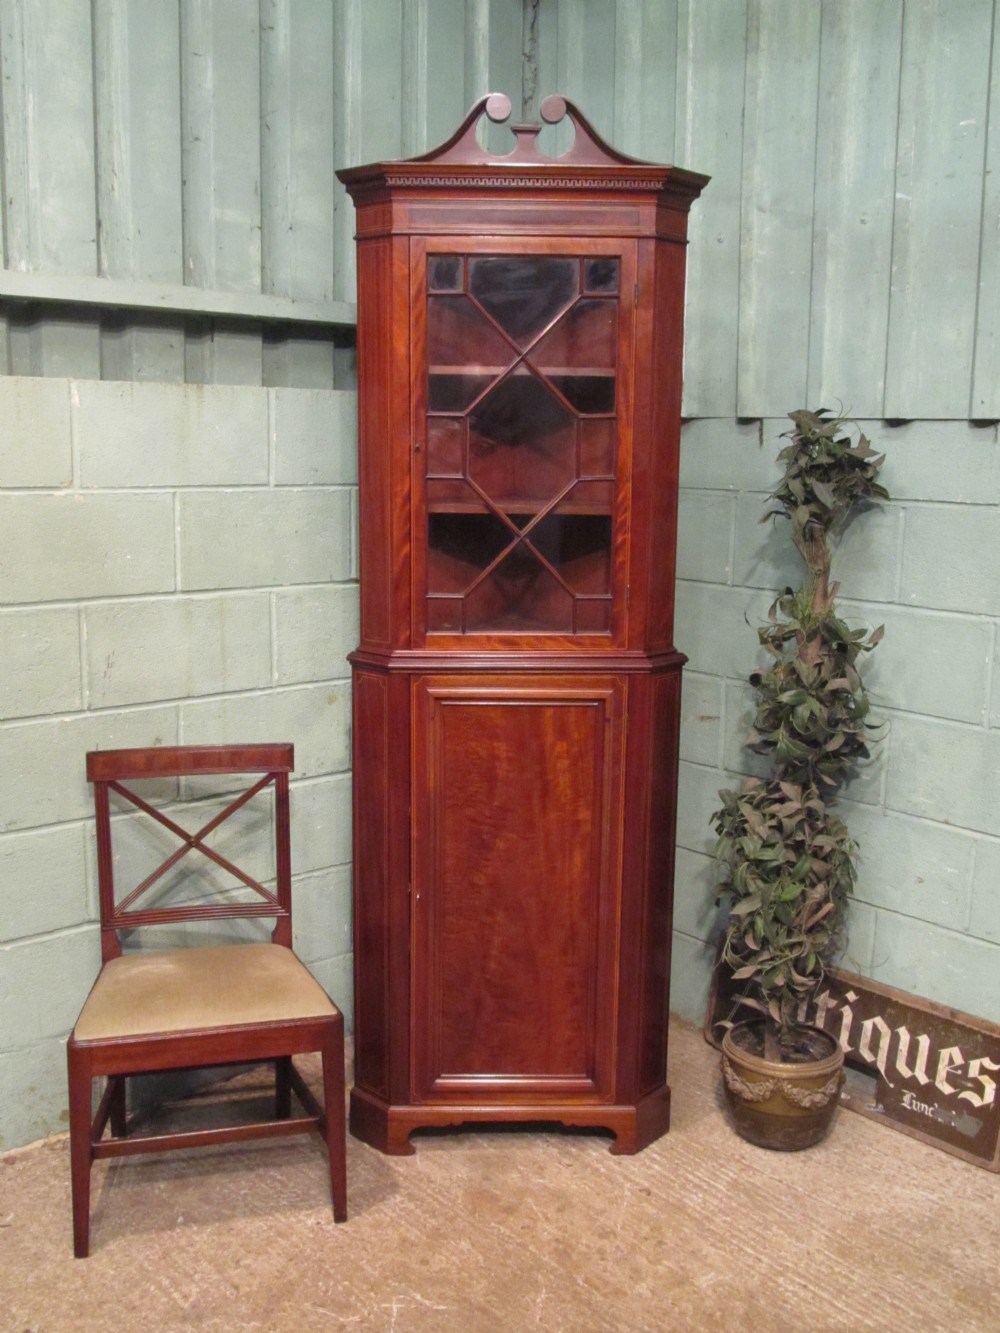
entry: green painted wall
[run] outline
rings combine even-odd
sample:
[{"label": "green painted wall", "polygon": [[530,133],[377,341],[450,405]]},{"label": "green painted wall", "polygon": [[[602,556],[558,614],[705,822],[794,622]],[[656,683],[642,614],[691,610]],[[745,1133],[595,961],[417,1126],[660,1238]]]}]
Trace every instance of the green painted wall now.
[{"label": "green painted wall", "polygon": [[[11,374],[336,388],[349,382],[352,362],[334,325],[354,319],[353,209],[332,175],[337,165],[420,150],[447,137],[482,88],[520,84],[521,0],[0,0],[0,57],[3,63],[2,209],[4,247],[0,293],[19,297],[0,312],[0,370]],[[107,279],[106,290],[95,294],[93,279]]]},{"label": "green painted wall", "polygon": [[357,472],[356,397],[347,391],[0,377],[0,925],[0,1149],[65,1128],[65,1039],[100,965],[92,796],[83,771],[86,750],[132,745],[236,742],[254,738],[289,739],[297,751],[292,793],[296,946],[350,1020],[352,1004],[350,918],[350,687],[346,655],[357,643],[358,619],[354,521]]},{"label": "green painted wall", "polygon": [[757,617],[794,571],[780,533],[758,524],[787,410],[843,402],[888,454],[885,478],[895,500],[850,530],[839,568],[851,616],[888,629],[870,670],[876,708],[891,724],[874,766],[852,787],[845,808],[864,851],[847,961],[894,985],[1000,1020],[1000,479],[998,339],[1000,294],[996,5],[986,0],[539,0],[323,0],[0,0],[3,258],[0,282],[0,672],[0,1147],[58,1129],[64,1105],[62,1043],[96,964],[93,870],[82,756],[88,745],[288,733],[305,757],[296,792],[299,919],[311,960],[342,1001],[348,993],[346,662],[356,621],[356,468],[348,323],[353,299],[353,213],[332,179],[335,166],[419,151],[444,139],[481,91],[566,92],[618,147],[713,175],[691,218],[677,640],[692,662],[685,680],[673,1003],[698,1018],[711,959],[710,817],[717,791],[749,767],[740,746]]},{"label": "green painted wall", "polygon": [[[993,0],[536,0],[523,0],[495,0],[1,0],[0,45],[3,61],[3,266],[14,286],[57,274],[70,296],[76,279],[106,278],[124,302],[153,291],[242,294],[249,312],[260,297],[331,307],[353,303],[353,212],[332,176],[333,166],[420,151],[446,137],[473,98],[489,88],[565,92],[623,150],[710,171],[714,182],[693,216],[685,408],[687,415],[757,417],[783,413],[792,401],[840,401],[857,416],[893,419],[1000,418],[1000,189],[995,168],[1000,142],[999,49]],[[296,326],[291,305],[276,324],[161,316],[143,321],[67,306],[53,320],[38,306],[9,308],[0,331],[0,364],[13,373],[244,383],[338,383],[331,329]],[[522,46],[536,57],[523,78]]]}]

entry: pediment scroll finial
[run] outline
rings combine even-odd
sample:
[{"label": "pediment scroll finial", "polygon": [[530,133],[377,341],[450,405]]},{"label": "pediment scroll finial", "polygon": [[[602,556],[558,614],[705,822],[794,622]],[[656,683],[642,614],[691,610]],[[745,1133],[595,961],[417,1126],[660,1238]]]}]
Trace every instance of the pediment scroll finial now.
[{"label": "pediment scroll finial", "polygon": [[537,140],[542,124],[510,124],[515,143],[509,154],[498,154],[484,149],[478,141],[477,130],[483,115],[498,124],[506,122],[511,114],[511,101],[505,94],[493,92],[477,100],[454,135],[438,148],[411,160],[417,162],[464,165],[498,164],[509,165],[551,165],[555,163],[584,166],[639,165],[639,160],[620,153],[605,142],[572,102],[558,94],[551,95],[542,102],[540,111],[543,122],[555,125],[568,117],[575,129],[574,141],[567,151],[553,158],[539,151]]}]

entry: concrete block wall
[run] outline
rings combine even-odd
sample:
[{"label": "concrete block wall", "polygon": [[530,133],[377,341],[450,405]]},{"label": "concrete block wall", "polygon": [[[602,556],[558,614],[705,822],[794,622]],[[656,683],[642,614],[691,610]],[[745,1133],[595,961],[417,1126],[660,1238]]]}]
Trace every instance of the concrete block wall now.
[{"label": "concrete block wall", "polygon": [[349,688],[346,654],[357,644],[355,396],[346,392],[12,377],[0,383],[0,1150],[65,1127],[64,1041],[100,964],[90,794],[83,772],[87,749],[152,744],[292,740],[297,750],[292,799],[296,944],[306,961],[351,1021]]},{"label": "concrete block wall", "polygon": [[[64,1040],[99,964],[90,801],[82,763],[87,748],[155,743],[291,738],[296,746],[293,818],[296,936],[302,955],[351,1018],[349,688],[346,654],[357,643],[355,397],[338,391],[0,378],[0,869],[0,1149],[29,1141],[65,1125]],[[894,500],[851,528],[836,566],[850,619],[888,629],[868,665],[873,702],[889,725],[875,763],[852,784],[843,808],[863,854],[845,964],[886,982],[988,1018],[1000,1019],[1000,681],[1000,447],[995,429],[956,421],[865,426],[887,457],[885,479]],[[784,530],[759,524],[785,422],[701,418],[683,429],[676,644],[690,656],[684,688],[672,1004],[692,1020],[702,1016],[719,914],[712,903],[711,818],[719,791],[753,769],[743,748],[758,622],[778,589],[800,576]]]},{"label": "concrete block wall", "polygon": [[[861,423],[873,444],[887,455],[883,477],[893,499],[850,526],[833,566],[842,585],[841,608],[852,625],[886,626],[885,639],[864,662],[875,714],[888,724],[874,760],[846,791],[841,810],[862,852],[843,965],[889,984],[995,1021],[1000,1020],[1000,449],[996,424],[980,426],[964,421],[916,421],[894,426],[874,421]],[[760,525],[766,496],[781,475],[776,459],[787,420],[702,419],[688,423],[682,433],[676,645],[690,657],[684,686],[672,1005],[697,1022],[703,1015],[719,915],[713,907],[712,817],[721,787],[732,786],[761,763],[743,749],[752,701],[746,678],[759,659],[756,630],[777,590],[801,582],[801,567],[782,522]]]}]

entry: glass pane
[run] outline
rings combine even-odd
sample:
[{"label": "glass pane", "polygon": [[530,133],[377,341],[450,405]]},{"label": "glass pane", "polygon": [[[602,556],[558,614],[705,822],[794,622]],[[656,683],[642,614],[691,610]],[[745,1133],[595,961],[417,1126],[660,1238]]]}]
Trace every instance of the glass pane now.
[{"label": "glass pane", "polygon": [[428,477],[426,483],[426,497],[429,510],[434,511],[450,510],[455,512],[482,513],[487,512],[487,506],[464,477]]},{"label": "glass pane", "polygon": [[464,600],[461,596],[443,597],[429,596],[427,600],[427,629],[431,632],[461,632],[463,627],[462,623]]},{"label": "glass pane", "polygon": [[516,353],[467,297],[432,297],[428,299],[427,337],[428,341],[428,404],[431,411],[463,412],[468,408],[496,376],[509,367]]},{"label": "glass pane", "polygon": [[549,377],[554,385],[564,396],[575,411],[582,414],[597,415],[605,415],[613,413],[615,409],[615,380],[612,372],[602,375],[579,374],[575,375],[559,375],[553,374]]},{"label": "glass pane", "polygon": [[582,477],[613,477],[615,473],[615,453],[616,433],[614,419],[584,420],[579,423],[580,441],[580,473]]},{"label": "glass pane", "polygon": [[575,605],[575,632],[580,633],[609,633],[611,626],[611,598],[577,598]]},{"label": "glass pane", "polygon": [[427,522],[425,621],[429,633],[547,632],[605,634],[610,633],[614,502],[617,440],[615,381],[618,348],[620,265],[615,257],[441,255],[429,257],[426,338],[428,366],[425,471]]},{"label": "glass pane", "polygon": [[462,476],[464,472],[464,448],[466,425],[463,419],[429,417],[427,423],[427,476]]},{"label": "glass pane", "polygon": [[572,632],[574,598],[522,543],[503,559],[495,569],[465,598],[465,625],[467,631],[541,631]]},{"label": "glass pane", "polygon": [[548,562],[576,594],[611,594],[611,547],[612,523],[610,515],[566,513],[557,511],[545,516],[530,532],[526,539]]},{"label": "glass pane", "polygon": [[460,368],[467,371],[489,367],[495,375],[510,367],[516,355],[515,349],[503,338],[468,297],[431,296],[428,300],[427,345],[428,362],[431,375],[446,369]]},{"label": "glass pane", "polygon": [[476,257],[469,260],[469,290],[502,328],[522,346],[526,345],[552,321],[578,294],[579,278],[578,262],[570,258],[530,256]]},{"label": "glass pane", "polygon": [[445,412],[464,413],[493,381],[493,375],[459,374],[433,374],[428,377],[428,407],[431,412]]},{"label": "glass pane", "polygon": [[584,290],[588,293],[601,293],[612,294],[617,293],[619,282],[619,260],[615,257],[598,257],[585,260],[584,265]]},{"label": "glass pane", "polygon": [[616,360],[617,318],[617,304],[613,301],[592,299],[580,301],[565,313],[529,354],[530,363],[542,371],[555,371],[569,368],[592,371],[613,371]]},{"label": "glass pane", "polygon": [[461,291],[463,287],[463,266],[462,257],[458,255],[436,255],[428,257],[428,287],[430,291]]},{"label": "glass pane", "polygon": [[569,493],[565,500],[560,502],[559,512],[569,512],[595,514],[610,514],[613,508],[614,484],[610,479],[589,479],[578,482]]},{"label": "glass pane", "polygon": [[510,376],[494,387],[473,410],[469,419],[469,475],[491,499],[507,504],[553,500],[574,478],[576,470],[576,428],[574,418],[539,378],[527,372]]},{"label": "glass pane", "polygon": [[454,594],[464,592],[501,552],[515,540],[515,536],[503,521],[494,514],[432,512],[429,516],[429,542],[427,554],[428,594]]}]

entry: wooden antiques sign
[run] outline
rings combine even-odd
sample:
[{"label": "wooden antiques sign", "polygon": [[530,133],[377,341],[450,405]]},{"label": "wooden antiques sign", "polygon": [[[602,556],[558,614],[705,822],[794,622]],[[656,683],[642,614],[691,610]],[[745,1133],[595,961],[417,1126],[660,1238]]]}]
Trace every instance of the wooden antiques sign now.
[{"label": "wooden antiques sign", "polygon": [[[844,971],[829,970],[824,988],[804,1012],[803,1019],[836,1036],[844,1050],[847,1076],[841,1098],[842,1105],[992,1171],[1000,1171],[1000,1027]],[[705,1038],[717,1047],[721,1041],[720,1022],[740,1016],[733,994],[738,990],[724,968],[717,964],[705,1024]]]}]

